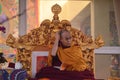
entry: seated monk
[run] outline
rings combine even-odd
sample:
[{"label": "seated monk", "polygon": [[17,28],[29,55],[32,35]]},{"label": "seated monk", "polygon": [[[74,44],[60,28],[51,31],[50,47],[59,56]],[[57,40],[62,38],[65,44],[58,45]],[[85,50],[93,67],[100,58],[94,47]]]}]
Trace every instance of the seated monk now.
[{"label": "seated monk", "polygon": [[73,46],[71,45],[72,39],[70,32],[66,30],[60,30],[60,31],[56,33],[56,39],[52,49],[50,53],[48,58],[49,66],[43,68],[36,74],[36,78],[40,80],[95,80],[94,78],[94,74],[90,71],[87,69],[87,65],[85,60],[84,59],[82,55],[82,52],[80,46]]}]

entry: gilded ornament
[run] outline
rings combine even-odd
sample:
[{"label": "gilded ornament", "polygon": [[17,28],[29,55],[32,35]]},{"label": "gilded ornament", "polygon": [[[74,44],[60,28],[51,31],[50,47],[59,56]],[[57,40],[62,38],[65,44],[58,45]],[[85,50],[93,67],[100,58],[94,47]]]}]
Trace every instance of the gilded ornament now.
[{"label": "gilded ornament", "polygon": [[60,6],[57,4],[56,4],[52,6],[51,11],[55,14],[59,14],[61,11],[61,6]]}]

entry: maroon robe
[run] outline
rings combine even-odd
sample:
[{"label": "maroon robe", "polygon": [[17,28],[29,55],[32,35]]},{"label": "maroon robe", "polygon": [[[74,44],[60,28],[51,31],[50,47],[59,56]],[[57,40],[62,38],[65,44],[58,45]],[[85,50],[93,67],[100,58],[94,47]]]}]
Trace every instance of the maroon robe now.
[{"label": "maroon robe", "polygon": [[48,67],[45,67],[40,70],[36,75],[37,80],[38,79],[43,78],[49,78],[51,80],[95,80],[94,75],[91,71],[87,70],[87,69],[83,71],[70,71],[62,70],[62,71],[57,68],[53,67],[56,66],[60,66],[61,64],[60,59],[59,61],[58,56],[56,56],[52,58],[52,66]]}]

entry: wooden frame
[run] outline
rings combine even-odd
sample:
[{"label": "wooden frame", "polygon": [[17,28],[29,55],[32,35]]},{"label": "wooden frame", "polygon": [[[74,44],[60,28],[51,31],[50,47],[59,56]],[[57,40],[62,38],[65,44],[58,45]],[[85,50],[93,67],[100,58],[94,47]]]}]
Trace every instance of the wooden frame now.
[{"label": "wooden frame", "polygon": [[[39,60],[42,61],[45,60],[44,62],[46,62],[47,61],[47,56],[48,56],[49,51],[34,51],[32,52],[32,77],[35,77],[35,75],[37,73],[37,69],[42,67],[45,66],[45,65],[40,66],[41,65],[41,63],[39,63]],[[45,59],[46,59],[46,60]],[[45,63],[44,64],[45,64]]]}]

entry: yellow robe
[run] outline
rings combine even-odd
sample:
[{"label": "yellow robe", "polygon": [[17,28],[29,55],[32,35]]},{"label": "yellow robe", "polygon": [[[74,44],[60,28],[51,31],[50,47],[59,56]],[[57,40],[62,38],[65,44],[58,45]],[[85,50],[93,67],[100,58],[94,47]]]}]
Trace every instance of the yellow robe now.
[{"label": "yellow robe", "polygon": [[[57,54],[59,58],[62,63],[62,66],[64,66],[66,70],[71,71],[84,71],[87,67],[86,63],[82,55],[82,52],[80,47],[76,46],[71,46],[73,47],[63,49],[62,47],[59,47],[57,53]],[[49,56],[48,60],[50,58]]]}]

